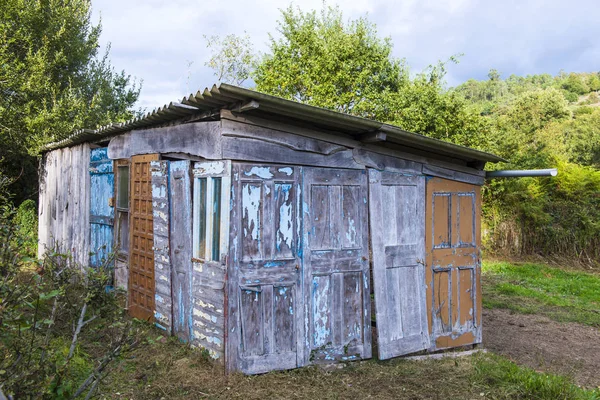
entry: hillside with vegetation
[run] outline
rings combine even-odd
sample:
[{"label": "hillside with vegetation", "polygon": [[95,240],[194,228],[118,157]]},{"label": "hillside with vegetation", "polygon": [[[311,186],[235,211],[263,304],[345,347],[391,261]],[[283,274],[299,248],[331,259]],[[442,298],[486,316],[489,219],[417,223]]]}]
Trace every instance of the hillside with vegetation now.
[{"label": "hillside with vegetation", "polygon": [[472,112],[484,119],[489,128],[485,149],[500,155],[510,162],[492,167],[496,169],[528,169],[558,167],[559,175],[553,178],[530,178],[495,180],[485,185],[484,200],[484,238],[489,250],[505,254],[522,255],[564,256],[597,265],[600,255],[600,97],[600,73],[560,73],[554,77],[548,74],[521,77],[513,75],[503,80],[497,71],[491,70],[486,81],[470,80],[451,90],[464,98]]}]

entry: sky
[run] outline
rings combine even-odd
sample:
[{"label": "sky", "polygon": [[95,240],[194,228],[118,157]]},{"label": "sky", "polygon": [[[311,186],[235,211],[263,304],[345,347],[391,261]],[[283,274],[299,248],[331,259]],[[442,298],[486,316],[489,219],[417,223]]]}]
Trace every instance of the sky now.
[{"label": "sky", "polygon": [[[495,67],[505,78],[512,74],[521,75],[544,73],[555,75],[561,70],[577,72],[600,71],[600,0],[494,0],[347,0],[339,3],[346,19],[354,19],[364,16],[376,25],[380,37],[391,37],[394,47],[393,56],[405,59],[412,72],[418,72],[439,60],[446,60],[452,55],[463,54],[458,65],[450,65],[447,77],[448,86],[455,86],[471,78],[486,79],[489,70]],[[255,50],[265,53],[269,47],[269,34],[277,36],[277,22],[280,17],[280,9],[292,4],[305,11],[320,10],[323,6],[322,0],[307,0],[291,2],[272,0],[230,0],[226,1],[170,0],[92,0],[92,22],[102,22],[101,47],[103,52],[110,43],[110,58],[114,67],[143,81],[139,105],[149,111],[217,82],[212,70],[204,65],[211,56],[203,35],[249,34]]]}]

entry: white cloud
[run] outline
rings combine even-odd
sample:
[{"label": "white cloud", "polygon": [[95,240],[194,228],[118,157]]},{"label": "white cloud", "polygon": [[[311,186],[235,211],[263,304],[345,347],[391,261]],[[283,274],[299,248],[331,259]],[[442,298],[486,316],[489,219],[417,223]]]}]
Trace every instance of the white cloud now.
[{"label": "white cloud", "polygon": [[[506,76],[511,74],[556,73],[562,68],[568,71],[590,71],[600,69],[600,25],[597,21],[600,7],[596,0],[574,0],[567,2],[540,0],[507,0],[500,2],[477,0],[358,0],[339,3],[347,18],[356,18],[368,13],[367,18],[377,24],[379,35],[392,37],[395,57],[405,57],[415,72],[454,54],[465,53],[460,65],[451,67],[448,78],[449,84],[457,84],[471,77],[483,79],[490,68],[496,68]],[[280,15],[279,8],[285,8],[290,3],[273,0],[238,1],[140,0],[123,1],[109,0],[93,0],[93,17],[96,22],[102,14],[102,44],[112,43],[111,59],[114,66],[144,81],[140,102],[143,107],[153,108],[210,85],[215,81],[211,70],[203,66],[209,55],[202,35],[249,33],[258,51],[268,50],[268,33],[276,34],[276,24]],[[304,10],[321,9],[322,0],[304,0],[296,3]]]}]

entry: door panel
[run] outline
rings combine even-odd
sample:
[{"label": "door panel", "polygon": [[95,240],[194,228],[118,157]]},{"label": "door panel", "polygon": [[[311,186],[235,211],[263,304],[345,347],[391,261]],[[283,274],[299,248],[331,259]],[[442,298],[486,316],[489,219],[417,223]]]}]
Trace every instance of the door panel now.
[{"label": "door panel", "polygon": [[154,310],[154,322],[169,334],[173,333],[173,303],[172,276],[170,242],[170,221],[169,188],[169,161],[151,161],[150,166],[152,181],[153,242],[154,258],[154,291],[155,295]]},{"label": "door panel", "polygon": [[229,245],[229,211],[231,204],[231,161],[205,161],[195,163],[192,171],[193,179],[193,251],[191,260],[193,268],[192,273],[192,314],[191,318],[193,343],[203,347],[215,358],[221,358],[225,352],[226,324],[225,319],[227,315],[225,307],[226,298],[227,260]]},{"label": "door panel", "polygon": [[90,247],[91,251],[90,258],[90,267],[99,267],[107,260],[112,250],[113,242],[114,208],[109,203],[114,197],[114,183],[113,162],[108,157],[106,148],[91,149],[90,156],[90,181],[91,185],[90,190]]},{"label": "door panel", "polygon": [[305,273],[306,312],[308,320],[307,348],[311,351],[306,356],[306,362],[327,362],[335,360],[351,360],[371,357],[370,295],[367,211],[367,180],[366,171],[305,168],[303,180],[303,205]]},{"label": "door panel", "polygon": [[373,256],[373,270],[379,358],[385,359],[415,352],[429,347],[429,337],[427,325],[424,260],[425,256],[425,179],[421,176],[407,176],[396,173],[369,170],[369,178],[371,245]]},{"label": "door panel", "polygon": [[303,306],[301,286],[301,268],[299,230],[299,186],[300,168],[238,164],[233,167],[232,209],[231,213],[232,231],[229,293],[230,333],[228,341],[228,366],[229,370],[238,369],[246,373],[260,373],[276,369],[291,369],[303,364]]},{"label": "door panel", "polygon": [[191,161],[172,161],[169,166],[170,200],[170,207],[171,217],[170,232],[173,300],[173,331],[182,340],[186,342],[190,341],[192,312],[191,303],[192,295],[191,291],[192,279],[191,275],[192,267],[192,195],[191,180]]},{"label": "door panel", "polygon": [[479,256],[480,236],[479,214],[480,210],[480,187],[439,178],[432,178],[427,181],[426,230],[426,246],[427,280],[430,288],[427,293],[427,306],[430,331],[435,342],[432,347],[436,349],[460,346],[481,342],[481,317],[480,260]]},{"label": "door panel", "polygon": [[155,294],[154,271],[154,245],[152,203],[152,182],[150,170],[150,162],[159,159],[157,154],[132,156],[131,163],[130,180],[131,184],[130,193],[131,198],[130,207],[130,256],[129,263],[130,267],[129,286],[129,311],[132,317],[147,320],[152,320],[154,316],[154,298]]}]

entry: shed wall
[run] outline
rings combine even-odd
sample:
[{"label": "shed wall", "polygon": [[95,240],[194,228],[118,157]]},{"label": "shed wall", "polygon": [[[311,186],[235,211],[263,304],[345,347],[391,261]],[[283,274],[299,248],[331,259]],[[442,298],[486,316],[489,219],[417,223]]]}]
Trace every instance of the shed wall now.
[{"label": "shed wall", "polygon": [[88,265],[90,248],[89,228],[90,224],[90,177],[89,173],[90,151],[90,145],[86,143],[71,147],[54,150],[45,154],[42,159],[40,168],[39,219],[38,235],[39,239],[38,256],[42,257],[47,250],[54,250],[71,254],[75,262],[81,265]]}]

